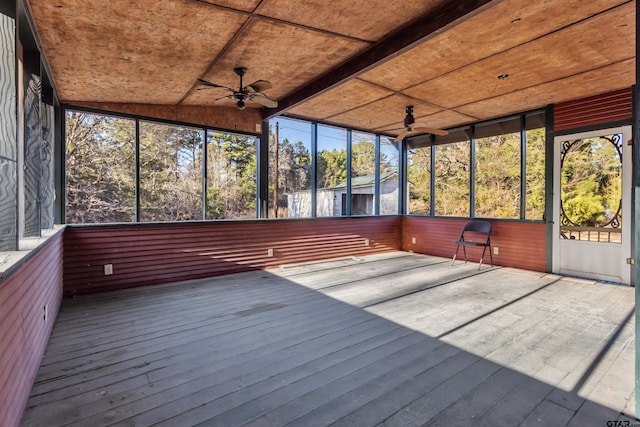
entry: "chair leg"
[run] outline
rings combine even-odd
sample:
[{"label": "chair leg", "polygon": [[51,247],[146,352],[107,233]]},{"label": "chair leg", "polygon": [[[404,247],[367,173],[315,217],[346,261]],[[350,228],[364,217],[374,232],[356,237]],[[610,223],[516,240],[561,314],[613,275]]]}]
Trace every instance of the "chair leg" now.
[{"label": "chair leg", "polygon": [[459,250],[459,245],[457,245],[454,254],[452,262],[452,266],[453,266],[456,259],[458,248]]},{"label": "chair leg", "polygon": [[478,269],[479,270],[480,270],[486,250],[487,247],[485,246],[484,245],[483,250],[479,264]]},{"label": "chair leg", "polygon": [[467,246],[463,246],[464,262],[467,263],[466,247]]},{"label": "chair leg", "polygon": [[490,245],[489,246],[489,250],[491,265],[492,268],[493,266],[492,251],[492,249]]}]

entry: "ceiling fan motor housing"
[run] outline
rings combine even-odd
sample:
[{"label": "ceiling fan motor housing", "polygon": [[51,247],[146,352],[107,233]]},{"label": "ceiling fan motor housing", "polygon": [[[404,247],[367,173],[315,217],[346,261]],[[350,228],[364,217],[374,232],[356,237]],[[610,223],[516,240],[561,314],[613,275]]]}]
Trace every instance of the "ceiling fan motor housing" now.
[{"label": "ceiling fan motor housing", "polygon": [[415,119],[413,115],[413,107],[414,106],[410,105],[406,107],[406,116],[404,120],[404,124],[405,128],[409,128],[411,125],[415,123]]}]

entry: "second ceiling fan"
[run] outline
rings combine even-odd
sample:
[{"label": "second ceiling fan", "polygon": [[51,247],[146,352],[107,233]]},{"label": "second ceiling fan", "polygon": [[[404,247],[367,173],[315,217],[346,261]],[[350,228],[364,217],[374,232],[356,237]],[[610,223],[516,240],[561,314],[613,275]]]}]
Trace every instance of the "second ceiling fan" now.
[{"label": "second ceiling fan", "polygon": [[416,122],[413,113],[414,106],[410,105],[406,107],[406,115],[404,121],[404,125],[405,129],[397,135],[394,142],[398,142],[404,139],[405,137],[414,135],[428,133],[443,136],[448,135],[448,131],[429,127],[425,123]]}]

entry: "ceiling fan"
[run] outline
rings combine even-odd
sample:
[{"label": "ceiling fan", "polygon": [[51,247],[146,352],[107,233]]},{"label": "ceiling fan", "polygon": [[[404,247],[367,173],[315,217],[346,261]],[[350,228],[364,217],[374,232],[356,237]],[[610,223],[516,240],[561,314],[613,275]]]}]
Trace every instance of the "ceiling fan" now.
[{"label": "ceiling fan", "polygon": [[395,142],[398,142],[404,139],[405,137],[417,134],[427,133],[444,136],[448,135],[448,131],[434,128],[427,127],[427,125],[419,122],[415,122],[415,119],[413,115],[413,105],[406,106],[406,115],[404,121],[404,125],[405,129],[395,138]]},{"label": "ceiling fan", "polygon": [[246,101],[250,101],[252,100],[268,108],[274,108],[278,106],[277,101],[270,99],[262,92],[269,89],[272,87],[271,82],[264,80],[258,80],[246,86],[243,86],[243,78],[247,71],[247,67],[235,67],[234,71],[240,78],[239,88],[236,90],[225,86],[212,83],[202,79],[198,79],[199,83],[205,86],[224,89],[232,93],[218,99],[214,102],[218,103],[226,99],[231,99],[236,101],[237,108],[243,110],[246,106]]}]

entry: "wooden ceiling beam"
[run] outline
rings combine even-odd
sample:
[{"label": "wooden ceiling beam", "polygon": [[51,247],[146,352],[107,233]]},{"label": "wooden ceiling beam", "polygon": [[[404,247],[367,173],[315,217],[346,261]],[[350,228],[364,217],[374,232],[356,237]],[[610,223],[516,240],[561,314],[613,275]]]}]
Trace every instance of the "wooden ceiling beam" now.
[{"label": "wooden ceiling beam", "polygon": [[348,60],[332,70],[279,100],[279,104],[277,108],[263,110],[263,119],[266,120],[283,113],[307,100],[319,95],[344,82],[409,50],[417,45],[478,14],[487,8],[500,2],[502,0],[467,0],[463,2],[455,0],[449,0],[437,8],[419,17],[398,31]]}]

